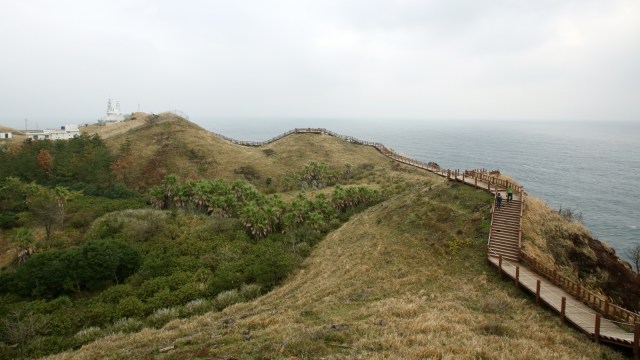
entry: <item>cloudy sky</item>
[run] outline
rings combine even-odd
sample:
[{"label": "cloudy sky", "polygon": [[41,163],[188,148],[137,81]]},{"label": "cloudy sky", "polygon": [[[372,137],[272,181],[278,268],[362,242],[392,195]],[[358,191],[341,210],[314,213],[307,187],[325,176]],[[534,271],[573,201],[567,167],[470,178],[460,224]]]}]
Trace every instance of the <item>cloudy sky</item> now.
[{"label": "cloudy sky", "polygon": [[23,128],[25,118],[44,126],[55,126],[60,122],[92,121],[104,115],[107,98],[118,99],[124,112],[181,109],[193,120],[218,117],[387,119],[640,120],[640,0],[461,0],[240,0],[228,1],[202,0],[72,1],[0,0],[0,124]]}]

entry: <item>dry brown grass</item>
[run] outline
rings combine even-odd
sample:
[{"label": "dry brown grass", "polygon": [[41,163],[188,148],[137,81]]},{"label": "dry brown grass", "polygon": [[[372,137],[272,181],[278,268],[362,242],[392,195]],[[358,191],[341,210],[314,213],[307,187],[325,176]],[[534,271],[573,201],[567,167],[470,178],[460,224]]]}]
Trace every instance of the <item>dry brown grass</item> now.
[{"label": "dry brown grass", "polygon": [[95,124],[80,128],[81,132],[90,135],[96,134],[105,139],[123,134],[133,129],[144,126],[149,116],[148,114],[137,112],[139,113],[134,113],[131,119],[123,122],[103,126]]},{"label": "dry brown grass", "polygon": [[[474,229],[482,219],[473,217],[473,213],[456,205],[455,188],[429,175],[424,175],[434,183],[432,190],[418,184],[412,189],[353,217],[350,221],[327,236],[317,247],[301,268],[280,287],[254,301],[189,319],[172,321],[160,330],[146,329],[136,334],[116,334],[87,345],[78,351],[57,355],[58,359],[131,358],[232,358],[419,359],[423,358],[446,359],[467,358],[568,359],[622,358],[617,354],[596,344],[560,322],[558,318],[533,304],[509,283],[501,281],[485,259],[484,239],[475,239],[456,252],[451,252],[446,239],[455,234],[455,227],[463,223]],[[427,224],[416,227],[422,220],[411,214],[422,214],[428,206],[450,210],[451,215],[442,228]],[[158,349],[172,344],[176,348],[167,354],[158,354]],[[443,240],[436,234],[449,231]]]},{"label": "dry brown grass", "polygon": [[0,139],[0,146],[3,146],[11,144],[19,144],[23,142],[23,141],[27,139],[26,135],[24,135],[24,131],[18,130],[8,127],[0,125],[0,132],[12,132],[12,138],[8,139]]},{"label": "dry brown grass", "polygon": [[533,196],[528,196],[525,201],[525,209],[523,217],[523,250],[547,266],[553,268],[557,265],[561,274],[573,279],[577,279],[576,271],[571,267],[570,262],[566,258],[566,250],[570,249],[581,252],[586,257],[595,259],[596,255],[588,246],[580,246],[574,242],[575,234],[582,238],[590,235],[587,229],[582,223],[568,221],[547,204]]},{"label": "dry brown grass", "polygon": [[12,263],[17,256],[17,252],[15,248],[10,244],[8,236],[7,231],[3,229],[0,229],[0,268],[4,267]]},{"label": "dry brown grass", "polygon": [[[342,169],[347,162],[355,169],[364,164],[371,164],[375,170],[381,173],[391,165],[390,161],[383,157],[373,148],[346,142],[332,137],[313,134],[297,134],[286,137],[275,143],[261,147],[250,147],[233,144],[212,134],[196,125],[169,113],[159,115],[156,125],[134,127],[118,135],[106,138],[107,143],[115,153],[127,138],[132,141],[132,152],[135,156],[133,167],[137,173],[138,182],[150,184],[149,173],[159,174],[174,173],[186,178],[222,178],[230,180],[238,178],[236,170],[242,167],[249,167],[255,170],[260,179],[253,179],[254,185],[265,186],[266,178],[272,178],[274,186],[285,175],[301,170],[302,166],[310,161],[324,161],[334,169]],[[121,124],[116,124],[101,128],[117,127]],[[267,155],[266,150],[272,151],[271,155]]]}]

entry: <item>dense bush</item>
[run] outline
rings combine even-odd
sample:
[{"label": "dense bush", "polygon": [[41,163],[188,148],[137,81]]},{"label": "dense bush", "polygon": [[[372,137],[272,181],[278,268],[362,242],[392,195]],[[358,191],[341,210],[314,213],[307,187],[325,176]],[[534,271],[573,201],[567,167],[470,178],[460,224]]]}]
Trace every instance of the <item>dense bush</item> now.
[{"label": "dense bush", "polygon": [[60,250],[53,250],[35,254],[23,265],[18,268],[14,276],[14,285],[13,292],[23,296],[47,297],[51,298],[66,293],[76,292],[84,289],[93,290],[103,288],[112,283],[119,283],[138,269],[141,262],[141,255],[138,250],[124,243],[111,240],[94,240],[79,247]]},{"label": "dense bush", "polygon": [[[34,181],[41,184],[58,185],[85,184],[84,187],[94,187],[98,189],[108,189],[114,180],[110,166],[115,158],[104,142],[99,136],[91,136],[83,135],[76,138],[64,141],[57,141],[43,140],[35,141],[27,140],[22,144],[13,148],[9,152],[6,148],[0,149],[0,166],[3,170],[3,177],[15,176],[26,182]],[[116,193],[123,190],[116,190],[112,188],[111,192]]]},{"label": "dense bush", "polygon": [[[16,264],[0,272],[0,314],[8,314],[14,311],[32,312],[36,319],[46,319],[46,333],[33,333],[16,348],[0,347],[0,357],[17,357],[22,350],[28,356],[40,356],[83,344],[110,333],[137,331],[146,325],[158,327],[175,318],[201,313],[251,299],[281,282],[310,252],[313,245],[330,230],[349,218],[352,213],[381,199],[381,192],[359,187],[336,187],[332,193],[307,196],[302,194],[288,201],[276,195],[266,195],[247,182],[239,181],[231,183],[222,180],[181,182],[177,177],[167,176],[162,186],[152,190],[151,200],[161,210],[141,209],[144,205],[141,197],[108,198],[85,195],[67,201],[64,230],[78,232],[77,239],[65,244],[81,244],[75,247],[57,248],[54,241],[49,243],[53,249],[37,252],[23,264]],[[0,192],[0,206],[17,210],[26,193],[16,197]],[[75,185],[71,186],[91,192],[91,187]]]}]

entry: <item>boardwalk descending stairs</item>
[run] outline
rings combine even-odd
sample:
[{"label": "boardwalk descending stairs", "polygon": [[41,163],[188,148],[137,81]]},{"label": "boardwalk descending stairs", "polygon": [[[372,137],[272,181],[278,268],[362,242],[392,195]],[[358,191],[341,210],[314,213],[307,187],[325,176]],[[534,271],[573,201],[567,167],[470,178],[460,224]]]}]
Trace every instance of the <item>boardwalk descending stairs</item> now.
[{"label": "boardwalk descending stairs", "polygon": [[519,260],[520,246],[520,219],[522,203],[520,200],[513,200],[508,203],[504,200],[500,209],[496,207],[494,211],[488,247],[490,257],[497,257],[501,255],[504,259],[517,262]]}]

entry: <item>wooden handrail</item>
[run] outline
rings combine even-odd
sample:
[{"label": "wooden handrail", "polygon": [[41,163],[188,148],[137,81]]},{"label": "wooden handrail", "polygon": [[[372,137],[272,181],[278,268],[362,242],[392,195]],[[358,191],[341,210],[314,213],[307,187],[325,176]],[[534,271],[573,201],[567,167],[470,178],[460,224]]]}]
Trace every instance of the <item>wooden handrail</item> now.
[{"label": "wooden handrail", "polygon": [[640,314],[635,313],[612,303],[609,299],[603,296],[583,287],[579,282],[570,279],[558,273],[522,251],[521,257],[530,267],[538,273],[544,276],[554,284],[560,287],[593,309],[615,320],[632,324],[640,324]]}]

